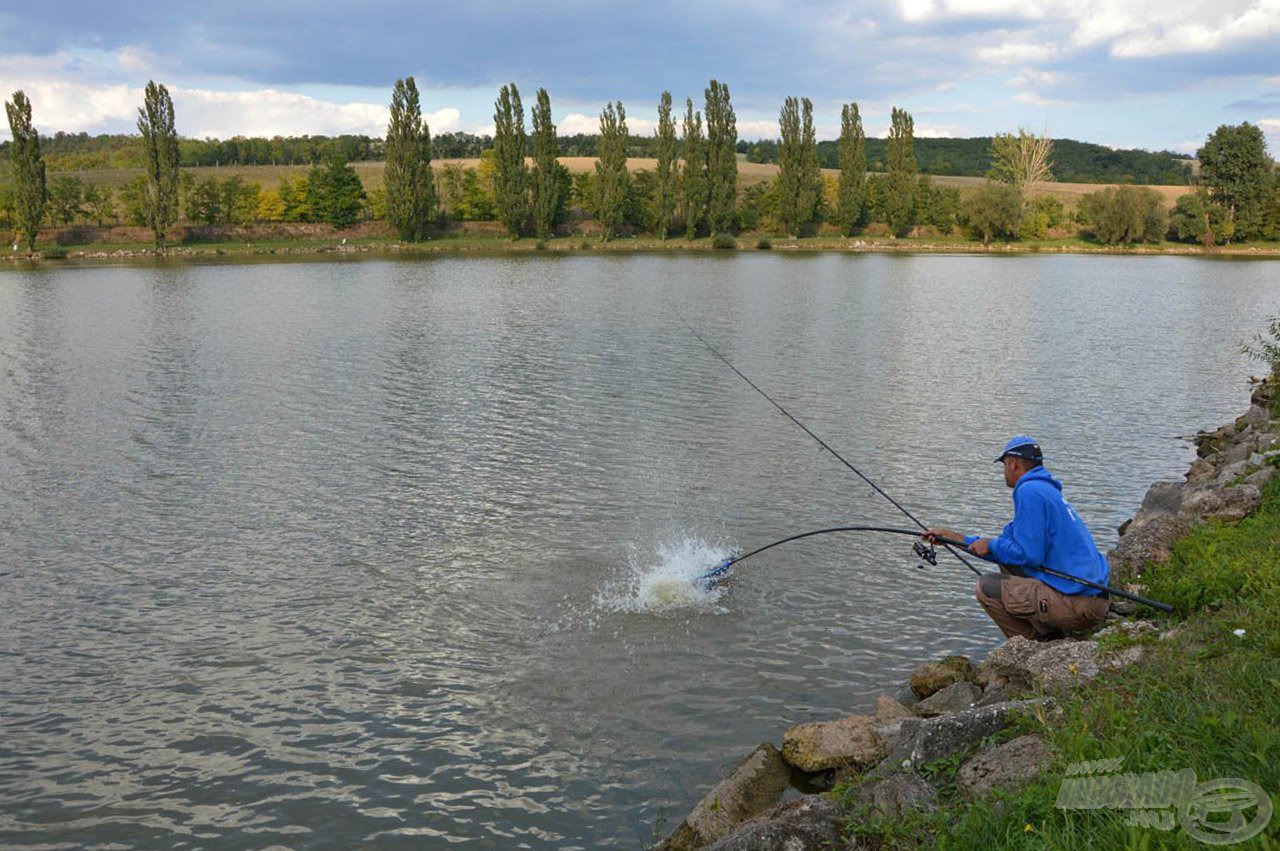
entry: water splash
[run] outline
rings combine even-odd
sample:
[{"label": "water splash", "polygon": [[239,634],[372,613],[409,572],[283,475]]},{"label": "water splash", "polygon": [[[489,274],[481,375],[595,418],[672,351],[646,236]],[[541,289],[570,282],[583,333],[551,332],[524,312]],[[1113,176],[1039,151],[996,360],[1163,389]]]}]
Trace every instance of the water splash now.
[{"label": "water splash", "polygon": [[720,610],[719,603],[725,592],[724,583],[708,586],[696,578],[732,556],[732,550],[724,545],[711,544],[695,537],[686,536],[659,544],[655,552],[648,559],[633,555],[629,560],[628,575],[606,584],[596,598],[597,607],[608,611],[653,612],[686,609]]}]

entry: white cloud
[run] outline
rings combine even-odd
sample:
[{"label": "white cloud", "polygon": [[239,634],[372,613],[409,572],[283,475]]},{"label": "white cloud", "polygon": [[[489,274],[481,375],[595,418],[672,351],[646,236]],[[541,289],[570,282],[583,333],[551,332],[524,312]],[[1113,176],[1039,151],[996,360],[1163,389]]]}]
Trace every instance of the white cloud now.
[{"label": "white cloud", "polygon": [[910,22],[916,22],[950,18],[1004,18],[1013,17],[1029,19],[1039,19],[1045,16],[1051,3],[1038,0],[901,0],[900,7],[903,18]]},{"label": "white cloud", "polygon": [[777,138],[780,134],[779,124],[776,120],[765,119],[761,120],[741,120],[737,122],[738,134],[740,138],[753,140]]},{"label": "white cloud", "polygon": [[1057,52],[1057,48],[1050,44],[1043,43],[1011,41],[979,48],[976,52],[976,58],[983,63],[1006,65],[1042,61],[1052,58]]},{"label": "white cloud", "polygon": [[1280,118],[1267,118],[1265,119],[1260,119],[1257,123],[1271,142],[1273,146],[1280,146]]},{"label": "white cloud", "polygon": [[155,63],[153,58],[147,51],[131,46],[125,46],[117,50],[115,54],[115,61],[120,70],[129,73],[145,73],[151,70]]},{"label": "white cloud", "polygon": [[1047,98],[1031,91],[1022,91],[1012,97],[1014,101],[1026,105],[1038,107],[1047,107],[1068,105],[1068,101]]}]

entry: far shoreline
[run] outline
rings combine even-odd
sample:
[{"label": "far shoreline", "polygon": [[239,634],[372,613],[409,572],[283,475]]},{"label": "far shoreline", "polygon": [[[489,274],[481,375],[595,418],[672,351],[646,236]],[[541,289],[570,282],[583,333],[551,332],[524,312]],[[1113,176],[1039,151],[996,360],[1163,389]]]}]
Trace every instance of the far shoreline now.
[{"label": "far shoreline", "polygon": [[980,243],[962,239],[816,236],[796,239],[747,233],[738,237],[734,248],[716,248],[710,239],[619,237],[604,243],[598,237],[567,236],[541,240],[526,238],[514,241],[502,236],[446,235],[413,244],[380,237],[347,239],[340,237],[309,240],[235,241],[174,245],[161,254],[145,243],[37,247],[36,252],[4,252],[7,269],[132,265],[144,266],[162,262],[213,264],[238,261],[306,262],[324,259],[406,259],[411,258],[526,255],[545,256],[632,254],[709,254],[728,257],[737,254],[908,254],[1000,256],[1028,255],[1171,256],[1236,259],[1280,259],[1280,243],[1230,245],[1211,248],[1177,243],[1107,246],[1076,239]]}]

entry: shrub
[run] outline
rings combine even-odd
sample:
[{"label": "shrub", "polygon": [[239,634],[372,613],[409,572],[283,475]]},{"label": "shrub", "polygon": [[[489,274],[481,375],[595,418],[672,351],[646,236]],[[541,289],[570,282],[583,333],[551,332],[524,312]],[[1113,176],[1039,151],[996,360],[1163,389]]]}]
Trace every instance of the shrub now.
[{"label": "shrub", "polygon": [[1231,220],[1226,209],[1219,205],[1212,203],[1206,190],[1202,189],[1179,197],[1169,218],[1169,236],[1180,241],[1200,243],[1210,248],[1219,241],[1229,241],[1234,233],[1234,224]]},{"label": "shrub", "polygon": [[725,233],[720,233],[715,236],[712,241],[712,248],[718,250],[732,250],[737,248],[737,240],[731,234]]},{"label": "shrub", "polygon": [[64,259],[68,256],[68,252],[64,247],[57,245],[50,245],[52,246],[43,247],[40,251],[41,258],[49,260],[57,260]]},{"label": "shrub", "polygon": [[1167,229],[1167,217],[1158,193],[1148,187],[1120,186],[1085,195],[1080,201],[1079,216],[1089,234],[1098,241],[1107,245],[1130,244],[1141,242],[1159,243]]},{"label": "shrub", "polygon": [[756,248],[760,250],[768,250],[772,249],[772,244],[770,240],[766,238],[760,238],[756,244]]},{"label": "shrub", "polygon": [[966,198],[961,205],[960,219],[965,228],[985,245],[995,237],[1015,238],[1021,223],[1023,206],[1021,192],[1012,185],[988,181],[984,186]]}]

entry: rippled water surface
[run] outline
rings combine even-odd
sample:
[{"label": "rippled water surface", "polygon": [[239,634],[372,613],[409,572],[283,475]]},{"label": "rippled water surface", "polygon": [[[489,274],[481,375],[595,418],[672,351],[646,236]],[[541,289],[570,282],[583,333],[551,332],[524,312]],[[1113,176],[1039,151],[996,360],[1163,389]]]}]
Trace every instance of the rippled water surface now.
[{"label": "rippled water surface", "polygon": [[730,765],[787,725],[864,709],[923,657],[985,651],[998,637],[970,596],[970,575],[955,561],[919,572],[907,539],[829,536],[778,548],[745,564],[722,592],[698,593],[685,578],[729,554],[805,529],[851,522],[908,523],[713,358],[681,322],[683,317],[836,448],[928,522],[992,532],[1008,517],[1009,497],[991,460],[1011,432],[1034,432],[1104,548],[1154,479],[1180,476],[1193,452],[1183,436],[1243,410],[1250,367],[1236,349],[1280,303],[1280,265],[1179,258],[762,256],[635,256],[2,271],[0,286],[0,843],[11,846],[229,847],[320,846],[637,847],[671,826]]}]

